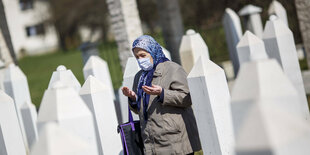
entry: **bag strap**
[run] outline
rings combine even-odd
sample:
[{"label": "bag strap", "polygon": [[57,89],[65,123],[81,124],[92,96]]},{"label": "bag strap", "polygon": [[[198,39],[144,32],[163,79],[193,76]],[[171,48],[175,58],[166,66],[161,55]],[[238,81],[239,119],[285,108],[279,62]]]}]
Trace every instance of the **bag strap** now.
[{"label": "bag strap", "polygon": [[131,124],[132,130],[133,131],[135,131],[135,127],[133,118],[132,113],[129,106],[128,107],[128,111],[129,123]]},{"label": "bag strap", "polygon": [[132,113],[128,104],[128,120],[129,122],[133,122],[133,118]]}]

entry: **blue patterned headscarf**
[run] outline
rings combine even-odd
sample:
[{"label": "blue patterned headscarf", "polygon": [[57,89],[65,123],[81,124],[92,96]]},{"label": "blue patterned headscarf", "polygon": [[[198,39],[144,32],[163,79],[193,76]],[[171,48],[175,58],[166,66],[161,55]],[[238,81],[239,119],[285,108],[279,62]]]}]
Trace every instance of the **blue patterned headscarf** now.
[{"label": "blue patterned headscarf", "polygon": [[159,43],[156,42],[152,37],[147,35],[145,35],[138,37],[133,43],[132,47],[132,51],[134,51],[134,48],[140,48],[146,50],[152,56],[153,60],[153,69],[152,69],[148,71],[143,71],[139,79],[137,90],[137,106],[140,111],[141,103],[141,99],[143,99],[143,110],[145,121],[147,121],[147,109],[150,97],[151,96],[147,94],[143,91],[142,87],[143,85],[150,86],[151,86],[152,81],[154,72],[155,71],[158,64],[169,60],[170,59],[166,58]]}]

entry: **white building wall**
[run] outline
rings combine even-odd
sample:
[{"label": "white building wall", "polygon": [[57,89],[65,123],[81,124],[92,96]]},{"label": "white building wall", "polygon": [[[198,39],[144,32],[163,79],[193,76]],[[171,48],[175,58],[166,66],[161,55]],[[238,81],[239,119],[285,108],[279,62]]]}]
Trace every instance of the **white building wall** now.
[{"label": "white building wall", "polygon": [[14,49],[14,50],[19,58],[21,55],[21,50],[25,50],[25,54],[30,55],[38,54],[53,50],[57,48],[58,44],[58,40],[56,32],[54,26],[50,25],[44,25],[45,33],[44,35],[28,36],[27,35],[26,27],[36,25],[42,23],[44,19],[47,19],[49,15],[48,10],[48,2],[40,1],[34,1],[33,7],[32,9],[22,10],[20,6],[19,0],[3,0],[4,7],[6,15],[8,25]]}]

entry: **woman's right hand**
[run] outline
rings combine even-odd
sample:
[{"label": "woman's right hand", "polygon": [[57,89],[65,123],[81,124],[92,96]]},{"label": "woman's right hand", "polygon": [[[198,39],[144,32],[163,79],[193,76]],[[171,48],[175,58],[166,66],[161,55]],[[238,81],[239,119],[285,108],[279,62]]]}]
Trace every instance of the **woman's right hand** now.
[{"label": "woman's right hand", "polygon": [[127,87],[123,87],[122,89],[122,93],[126,96],[130,98],[131,98],[132,101],[136,101],[136,96],[135,92],[131,90]]}]

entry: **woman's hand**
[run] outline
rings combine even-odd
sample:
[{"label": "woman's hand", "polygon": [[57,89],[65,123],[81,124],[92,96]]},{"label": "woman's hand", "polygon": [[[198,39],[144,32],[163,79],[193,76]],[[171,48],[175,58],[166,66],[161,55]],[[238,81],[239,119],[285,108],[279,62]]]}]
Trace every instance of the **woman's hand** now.
[{"label": "woman's hand", "polygon": [[152,83],[152,87],[146,86],[142,86],[142,88],[144,91],[146,93],[150,95],[160,95],[162,91],[162,87],[157,85],[153,85]]},{"label": "woman's hand", "polygon": [[136,96],[135,92],[131,90],[127,87],[123,87],[122,90],[123,94],[128,97],[131,98],[132,101],[136,101]]}]

